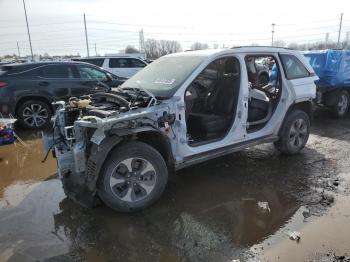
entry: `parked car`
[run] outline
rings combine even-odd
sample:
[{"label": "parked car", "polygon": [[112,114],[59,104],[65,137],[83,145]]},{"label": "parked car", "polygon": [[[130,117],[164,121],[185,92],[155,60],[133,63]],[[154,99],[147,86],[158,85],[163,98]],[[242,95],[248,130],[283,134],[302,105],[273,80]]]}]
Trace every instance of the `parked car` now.
[{"label": "parked car", "polygon": [[98,67],[86,63],[72,62],[43,62],[39,63],[13,64],[0,66],[0,112],[5,116],[12,115],[18,118],[19,123],[26,128],[34,129],[41,128],[49,124],[51,116],[54,110],[52,106],[53,101],[63,100],[67,101],[70,97],[74,96],[78,97],[93,91],[104,90],[109,87],[117,86],[124,82],[125,79],[112,74]]},{"label": "parked car", "polygon": [[140,70],[146,66],[147,64],[145,61],[140,58],[130,57],[124,56],[116,57],[112,56],[114,57],[94,57],[88,58],[72,59],[75,61],[80,61],[90,63],[103,68],[108,71],[122,77],[129,78],[135,74]]},{"label": "parked car", "polygon": [[316,101],[318,105],[331,109],[335,117],[340,118],[344,117],[349,110],[350,100],[350,50],[330,50],[314,50],[305,52],[304,54],[318,76],[319,80],[316,81],[317,91],[317,97]]},{"label": "parked car", "polygon": [[[254,145],[271,142],[284,154],[296,154],[303,149],[309,137],[313,100],[317,94],[314,81],[318,78],[304,56],[296,51],[280,48],[254,47],[241,47],[224,50],[205,50],[172,54],[159,58],[115,90],[109,93],[94,94],[90,96],[91,104],[82,109],[75,104],[69,105],[61,102],[54,118],[55,133],[44,137],[46,149],[54,147],[54,154],[57,159],[58,171],[67,195],[87,206],[94,206],[97,195],[106,204],[117,211],[128,212],[142,209],[154,203],[162,194],[166,186],[169,173],[217,157],[235,152]],[[263,87],[250,85],[246,61],[258,57],[273,57],[276,64],[276,81]]]}]

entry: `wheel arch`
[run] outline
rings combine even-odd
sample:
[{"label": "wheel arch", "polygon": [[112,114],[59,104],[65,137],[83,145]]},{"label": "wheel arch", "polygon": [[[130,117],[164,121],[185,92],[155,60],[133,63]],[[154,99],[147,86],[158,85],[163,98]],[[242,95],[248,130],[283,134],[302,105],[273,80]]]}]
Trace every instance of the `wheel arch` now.
[{"label": "wheel arch", "polygon": [[168,169],[170,169],[174,168],[175,164],[175,160],[172,151],[171,147],[171,143],[168,137],[164,135],[160,132],[154,131],[144,131],[146,132],[141,132],[137,134],[136,140],[147,144],[153,147],[154,148],[161,154],[165,161],[168,167]]},{"label": "wheel arch", "polygon": [[295,103],[289,107],[289,108],[286,115],[287,115],[292,111],[297,109],[305,112],[308,116],[310,120],[310,122],[313,118],[314,105],[312,101],[308,100],[307,101],[303,101]]},{"label": "wheel arch", "polygon": [[306,113],[308,116],[310,120],[310,124],[311,123],[313,119],[313,115],[314,107],[313,102],[309,100],[305,101],[303,101],[292,104],[289,108],[283,120],[278,132],[278,135],[281,136],[281,134],[285,125],[285,121],[287,120],[287,116],[293,111],[296,110],[300,110]]},{"label": "wheel arch", "polygon": [[15,110],[15,114],[17,115],[19,107],[24,103],[31,100],[37,100],[47,104],[50,108],[53,114],[54,110],[54,109],[51,103],[50,99],[44,96],[30,95],[27,96],[24,96],[20,98],[16,101]]},{"label": "wheel arch", "polygon": [[96,188],[96,184],[100,175],[100,172],[109,154],[115,149],[119,146],[126,143],[130,141],[138,141],[142,142],[151,146],[159,152],[164,159],[169,171],[174,169],[175,161],[172,153],[171,146],[169,139],[165,136],[159,132],[155,131],[144,131],[136,134],[130,135],[121,136],[115,135],[109,136],[102,141],[99,145],[92,143],[90,150],[90,155],[87,161],[87,169],[86,167],[87,180],[86,180],[88,188],[93,192]]}]

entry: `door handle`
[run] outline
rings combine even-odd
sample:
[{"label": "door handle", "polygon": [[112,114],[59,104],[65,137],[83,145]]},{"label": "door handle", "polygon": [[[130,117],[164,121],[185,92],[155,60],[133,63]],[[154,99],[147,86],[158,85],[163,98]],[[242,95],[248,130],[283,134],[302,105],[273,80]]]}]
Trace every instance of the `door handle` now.
[{"label": "door handle", "polygon": [[43,86],[44,87],[49,85],[49,82],[43,81],[38,83],[39,86]]}]

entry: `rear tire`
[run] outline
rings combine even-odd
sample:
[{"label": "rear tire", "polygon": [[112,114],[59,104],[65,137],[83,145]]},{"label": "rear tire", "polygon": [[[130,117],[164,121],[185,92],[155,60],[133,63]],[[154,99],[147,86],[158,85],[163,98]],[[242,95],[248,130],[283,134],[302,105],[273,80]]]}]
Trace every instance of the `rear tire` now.
[{"label": "rear tire", "polygon": [[168,178],[168,170],[165,161],[158,151],[152,147],[144,143],[136,141],[132,141],[119,146],[111,152],[104,164],[101,171],[98,183],[98,195],[105,204],[116,211],[125,212],[132,212],[144,209],[152,204],[160,198],[166,186]]},{"label": "rear tire", "polygon": [[308,140],[310,131],[310,120],[308,115],[304,111],[300,110],[294,110],[288,114],[281,128],[280,133],[280,137],[279,141],[275,142],[274,144],[279,151],[283,154],[289,155],[293,155],[299,153],[305,146]]},{"label": "rear tire", "polygon": [[337,94],[336,101],[336,105],[332,108],[333,116],[336,118],[343,118],[347,113],[349,109],[350,100],[349,98],[349,94],[346,90],[342,90]]},{"label": "rear tire", "polygon": [[19,124],[23,127],[27,129],[40,129],[46,127],[50,124],[51,117],[52,115],[52,111],[49,105],[46,103],[42,101],[38,100],[28,100],[18,107],[17,114],[16,114],[19,121]]}]

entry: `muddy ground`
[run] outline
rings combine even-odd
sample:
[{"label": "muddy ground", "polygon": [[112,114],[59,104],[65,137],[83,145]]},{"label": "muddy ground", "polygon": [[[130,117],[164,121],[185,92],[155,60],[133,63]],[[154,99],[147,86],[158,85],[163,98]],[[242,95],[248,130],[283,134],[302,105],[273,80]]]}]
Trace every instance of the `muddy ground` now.
[{"label": "muddy ground", "polygon": [[[154,206],[142,212],[130,215],[117,213],[103,206],[92,210],[84,208],[66,198],[55,174],[55,160],[51,157],[44,163],[40,163],[44,156],[39,132],[17,132],[25,143],[0,147],[0,261],[239,261],[350,261],[350,206],[350,116],[342,120],[331,120],[325,112],[319,111],[316,115],[309,142],[301,154],[291,157],[282,156],[270,145],[258,146],[186,169],[171,177],[165,194]],[[288,234],[294,231],[300,232],[300,241],[291,240]]]}]

